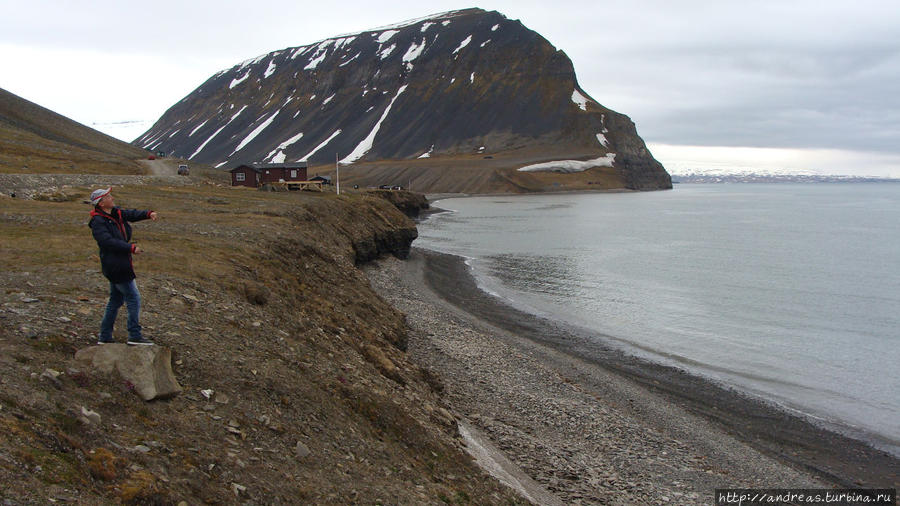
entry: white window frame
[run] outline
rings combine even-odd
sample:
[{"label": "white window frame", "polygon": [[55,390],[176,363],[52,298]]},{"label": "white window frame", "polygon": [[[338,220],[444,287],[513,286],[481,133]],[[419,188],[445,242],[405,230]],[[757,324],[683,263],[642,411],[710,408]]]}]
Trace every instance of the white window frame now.
[{"label": "white window frame", "polygon": [[237,172],[239,173],[235,173],[235,181],[238,182],[244,182],[246,179],[246,174],[242,172]]}]

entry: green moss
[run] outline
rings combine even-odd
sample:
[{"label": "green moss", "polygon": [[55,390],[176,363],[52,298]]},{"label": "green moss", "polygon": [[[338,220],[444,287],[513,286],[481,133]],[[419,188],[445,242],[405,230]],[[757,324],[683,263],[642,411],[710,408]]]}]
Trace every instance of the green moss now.
[{"label": "green moss", "polygon": [[17,456],[31,468],[33,476],[47,484],[55,484],[84,485],[88,483],[86,474],[82,465],[73,454],[47,450],[39,448],[30,447],[18,449]]},{"label": "green moss", "polygon": [[67,414],[61,412],[51,413],[51,418],[59,429],[65,434],[74,435],[80,433],[81,429],[79,421],[75,418]]}]

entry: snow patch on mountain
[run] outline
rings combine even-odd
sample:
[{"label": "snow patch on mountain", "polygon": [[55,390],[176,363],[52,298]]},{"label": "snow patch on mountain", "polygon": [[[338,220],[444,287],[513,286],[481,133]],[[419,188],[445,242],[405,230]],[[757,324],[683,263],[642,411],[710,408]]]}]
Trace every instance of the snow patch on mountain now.
[{"label": "snow patch on mountain", "polygon": [[[426,16],[408,20],[397,23],[368,30],[365,32],[378,32],[386,30],[398,30],[425,21],[435,20],[454,17],[460,15],[464,10],[453,10],[445,12]],[[445,20],[442,24],[445,26],[450,22]]]},{"label": "snow patch on mountain", "polygon": [[242,149],[257,136],[271,124],[278,115],[281,110],[277,111],[270,117],[262,123],[247,136],[235,149],[229,157],[233,155]]},{"label": "snow patch on mountain", "polygon": [[572,100],[577,106],[583,110],[587,111],[587,104],[589,99],[582,94],[575,88],[572,95]]},{"label": "snow patch on mountain", "polygon": [[271,60],[267,69],[264,74],[264,78],[268,78],[269,77],[273,74],[276,68],[276,64],[274,62],[274,57],[272,62]]},{"label": "snow patch on mountain", "polygon": [[232,79],[228,89],[232,89],[243,82],[248,79],[250,75],[250,71],[249,70],[241,77]]},{"label": "snow patch on mountain", "polygon": [[434,144],[432,144],[428,151],[417,157],[418,159],[430,158],[432,153],[433,153],[434,148]]},{"label": "snow patch on mountain", "polygon": [[413,43],[404,55],[402,59],[403,62],[412,62],[421,55],[425,48],[425,42],[423,39],[420,44]]},{"label": "snow patch on mountain", "polygon": [[569,160],[554,161],[530,165],[516,169],[521,172],[546,172],[569,173],[582,172],[591,168],[604,167],[613,167],[616,153],[609,153],[602,157],[587,161]]},{"label": "snow patch on mountain", "polygon": [[316,53],[310,61],[304,68],[303,70],[313,70],[325,59],[327,55],[327,51],[320,49]]},{"label": "snow patch on mountain", "polygon": [[192,158],[202,151],[204,147],[224,129],[228,124],[225,124],[213,133],[206,141],[201,144],[193,154],[188,157],[188,160]]},{"label": "snow patch on mountain", "polygon": [[396,48],[396,44],[392,44],[392,45],[379,52],[379,57],[383,60],[390,56],[391,52],[392,54],[395,48]]},{"label": "snow patch on mountain", "polygon": [[376,39],[380,44],[384,44],[400,31],[397,30],[389,30],[380,34]]},{"label": "snow patch on mountain", "polygon": [[341,163],[351,164],[365,155],[372,147],[374,139],[380,128],[382,123],[387,116],[399,96],[407,89],[407,85],[403,85],[399,89],[370,133],[357,146],[348,156],[341,160]]},{"label": "snow patch on mountain", "polygon": [[209,121],[208,119],[204,121],[190,132],[187,137],[191,137],[192,136]]},{"label": "snow patch on mountain", "polygon": [[472,39],[472,35],[470,35],[465,39],[460,43],[460,44],[451,54],[455,55],[461,50],[467,46],[471,41]]},{"label": "snow patch on mountain", "polygon": [[298,141],[302,138],[304,134],[302,132],[281,143],[276,149],[269,153],[269,155],[265,158],[269,159],[270,163],[284,163],[286,156],[284,149]]},{"label": "snow patch on mountain", "polygon": [[283,142],[267,155],[266,159],[270,159],[270,163],[283,163],[285,158],[283,150],[300,140],[303,137],[304,133],[302,132]]},{"label": "snow patch on mountain", "polygon": [[348,60],[340,64],[339,63],[339,67],[343,67],[347,65],[357,59],[360,55],[360,53],[358,53]]},{"label": "snow patch on mountain", "polygon": [[350,36],[346,37],[343,37],[335,40],[335,50],[341,49],[343,46],[351,44],[356,38],[356,36]]},{"label": "snow patch on mountain", "polygon": [[197,148],[193,154],[188,157],[188,160],[192,158],[202,151],[207,144],[214,138],[225,128],[233,122],[248,106],[244,105],[238,112],[234,114],[228,122],[213,133],[210,137]]},{"label": "snow patch on mountain", "polygon": [[299,160],[297,161],[306,161],[317,152],[328,144],[334,138],[341,134],[342,130],[338,128],[334,133]]}]

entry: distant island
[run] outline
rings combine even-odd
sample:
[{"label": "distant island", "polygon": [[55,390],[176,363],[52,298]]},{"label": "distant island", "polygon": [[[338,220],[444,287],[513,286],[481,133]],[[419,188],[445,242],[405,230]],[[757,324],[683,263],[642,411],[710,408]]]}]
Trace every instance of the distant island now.
[{"label": "distant island", "polygon": [[683,183],[688,184],[695,183],[848,183],[878,183],[885,182],[898,183],[900,179],[868,176],[804,174],[765,173],[742,172],[730,174],[724,173],[692,173],[684,174],[672,173],[672,180],[673,184]]}]

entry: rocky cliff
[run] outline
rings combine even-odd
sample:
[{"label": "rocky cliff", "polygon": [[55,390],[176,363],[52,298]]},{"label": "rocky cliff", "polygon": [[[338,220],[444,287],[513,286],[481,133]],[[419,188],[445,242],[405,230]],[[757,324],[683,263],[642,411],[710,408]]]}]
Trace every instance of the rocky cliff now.
[{"label": "rocky cliff", "polygon": [[[569,180],[609,187],[640,189],[671,188],[671,179],[638,136],[630,119],[599,104],[578,84],[571,60],[537,33],[499,13],[471,9],[440,14],[391,26],[272,52],[217,73],[166,112],[153,127],[134,142],[139,146],[222,167],[241,162],[291,162],[304,160],[326,172],[337,159],[350,167],[341,175],[358,184],[411,183],[420,191],[539,191]],[[589,174],[567,178],[558,169],[562,160],[582,161],[577,172]],[[548,168],[517,171],[524,166],[548,162]],[[549,173],[552,177],[534,177],[534,171]]]},{"label": "rocky cliff", "polygon": [[[0,502],[12,504],[180,504],[354,504],[361,503],[430,504],[456,503],[521,504],[525,501],[478,469],[462,447],[453,413],[443,399],[441,379],[414,363],[405,350],[408,336],[404,316],[375,294],[357,263],[385,254],[404,255],[416,233],[414,223],[381,197],[320,192],[257,192],[205,183],[193,185],[121,185],[114,190],[119,204],[159,210],[160,221],[135,223],[134,236],[146,253],[134,258],[142,296],[144,332],[169,359],[179,392],[169,399],[149,401],[143,383],[95,358],[100,353],[146,354],[118,344],[110,351],[96,350],[96,331],[109,285],[100,273],[96,245],[85,225],[89,207],[80,202],[92,187],[70,188],[75,198],[63,201],[0,197],[0,234],[8,240],[0,250],[0,261],[11,267],[0,274],[0,350]],[[124,343],[124,313],[120,313],[114,339]]]}]

